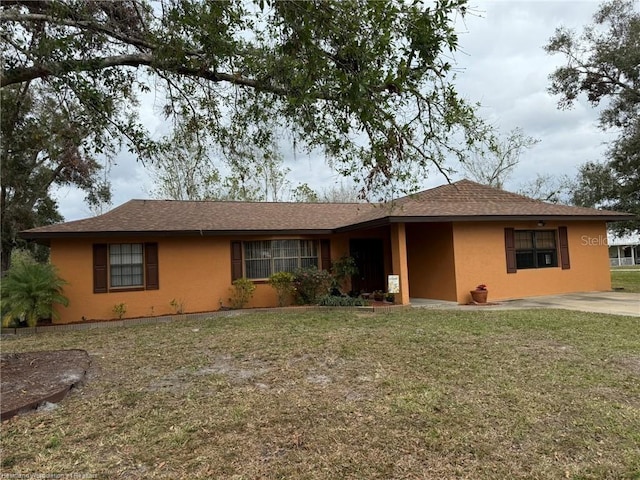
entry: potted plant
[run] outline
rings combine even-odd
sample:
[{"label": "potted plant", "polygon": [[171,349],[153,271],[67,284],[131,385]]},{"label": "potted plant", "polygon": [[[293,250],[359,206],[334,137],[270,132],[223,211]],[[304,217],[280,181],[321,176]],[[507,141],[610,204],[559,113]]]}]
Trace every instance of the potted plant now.
[{"label": "potted plant", "polygon": [[470,291],[471,296],[474,303],[487,303],[487,296],[488,294],[487,285],[483,284],[479,284],[475,289]]},{"label": "potted plant", "polygon": [[381,290],[375,290],[372,294],[374,300],[377,301],[384,301],[385,297],[385,295],[383,291]]}]

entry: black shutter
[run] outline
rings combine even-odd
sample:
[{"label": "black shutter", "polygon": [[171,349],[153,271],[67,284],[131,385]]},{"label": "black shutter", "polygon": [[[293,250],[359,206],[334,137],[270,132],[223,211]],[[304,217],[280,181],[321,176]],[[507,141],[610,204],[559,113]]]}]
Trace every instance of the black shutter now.
[{"label": "black shutter", "polygon": [[158,255],[158,243],[146,243],[144,248],[145,252],[145,286],[147,290],[155,290],[159,289],[159,278]]},{"label": "black shutter", "polygon": [[562,269],[570,269],[569,249],[568,242],[568,238],[567,227],[563,226],[558,228],[559,238],[560,253],[561,265]]},{"label": "black shutter", "polygon": [[505,236],[505,245],[506,259],[507,273],[516,273],[517,271],[516,253],[515,242],[515,233],[513,228],[504,228]]},{"label": "black shutter", "polygon": [[330,244],[330,240],[326,239],[327,240],[321,240],[320,246],[321,258],[321,270],[330,270],[331,266]]},{"label": "black shutter", "polygon": [[232,281],[237,279],[242,278],[243,274],[242,263],[242,243],[239,241],[231,241],[231,271]]},{"label": "black shutter", "polygon": [[108,293],[108,248],[107,244],[93,244],[93,293]]}]

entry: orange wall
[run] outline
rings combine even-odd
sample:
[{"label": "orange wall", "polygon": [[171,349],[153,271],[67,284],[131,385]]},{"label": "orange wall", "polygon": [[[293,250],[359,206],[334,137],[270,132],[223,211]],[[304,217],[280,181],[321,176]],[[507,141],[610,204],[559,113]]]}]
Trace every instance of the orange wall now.
[{"label": "orange wall", "polygon": [[[63,291],[70,301],[68,308],[59,308],[60,318],[56,323],[67,323],[87,320],[116,318],[112,308],[117,304],[125,303],[128,308],[124,318],[172,314],[176,310],[169,303],[174,299],[183,302],[185,313],[219,310],[221,304],[228,307],[231,290],[231,264],[230,243],[232,239],[228,237],[179,237],[139,238],[55,239],[51,241],[51,260],[58,268],[60,276],[68,282]],[[138,242],[158,242],[159,280],[160,286],[159,290],[129,291],[115,291],[93,294],[93,243],[134,243]],[[274,289],[265,282],[257,282],[255,292],[248,307],[277,306],[277,297]],[[233,240],[254,240],[269,239],[275,237],[234,237]],[[337,258],[342,254],[332,247],[332,257]]]},{"label": "orange wall", "polygon": [[406,223],[410,297],[418,298],[440,299],[454,301],[456,300],[456,283],[451,223]]},{"label": "orange wall", "polygon": [[[170,303],[173,298],[184,303],[185,313],[218,310],[221,304],[228,306],[231,286],[230,237],[174,237],[132,238],[59,239],[51,241],[51,262],[58,267],[60,276],[69,283],[64,290],[70,301],[69,307],[60,309],[59,324],[85,320],[114,318],[113,306],[122,302],[127,305],[126,318],[176,313]],[[523,270],[507,275],[504,245],[504,223],[466,223],[448,224],[407,224],[408,276],[411,296],[419,298],[438,298],[468,303],[470,290],[480,283],[489,285],[489,299],[494,300],[577,291],[605,291],[611,289],[605,222],[567,222],[571,270],[556,268]],[[158,242],[160,288],[156,290],[93,294],[93,243],[116,243]],[[385,274],[393,274],[389,228],[381,228],[332,236],[330,257],[334,260],[349,252],[349,238],[378,237],[385,241]],[[255,294],[248,307],[276,306],[277,300],[275,290],[265,282],[257,284]],[[535,223],[510,223],[513,228],[534,229]],[[234,237],[233,240],[259,240],[285,237]],[[545,229],[556,229],[559,224],[549,221]]]},{"label": "orange wall", "polygon": [[[537,227],[537,221],[508,224],[468,222],[453,224],[453,232],[455,259],[455,274],[458,303],[467,303],[471,300],[469,292],[479,284],[484,283],[488,285],[489,300],[509,299],[533,296],[585,291],[606,291],[611,289],[608,250],[606,240],[606,223],[601,221],[587,222],[549,222],[543,227]],[[567,226],[571,269],[563,270],[559,267],[535,269],[523,269],[511,274],[506,274],[506,260],[504,234],[504,227],[533,230],[538,229],[542,230],[557,229],[558,226]]]},{"label": "orange wall", "polygon": [[[322,237],[301,236],[289,237],[259,236],[235,237],[145,237],[73,239],[55,239],[51,241],[51,260],[58,268],[60,276],[68,282],[63,291],[70,301],[69,307],[59,309],[60,318],[55,323],[67,323],[88,320],[116,318],[113,309],[116,304],[125,303],[127,307],[125,318],[172,314],[176,311],[169,303],[174,299],[184,303],[184,313],[219,310],[221,304],[228,307],[231,293],[231,264],[230,241],[235,240],[265,240],[277,238],[309,238],[318,239]],[[160,288],[156,290],[130,291],[115,291],[93,294],[93,243],[137,243],[141,242],[158,242],[159,280]],[[349,239],[371,237],[384,238],[385,252],[389,251],[389,238],[388,229],[373,229],[352,234],[335,235],[331,240],[331,257],[333,261],[349,253]],[[277,296],[275,291],[266,281],[256,282],[256,290],[247,308],[277,306]],[[385,267],[391,263],[390,255],[385,260]]]},{"label": "orange wall", "polygon": [[51,262],[58,267],[60,276],[69,283],[64,290],[70,301],[69,307],[61,309],[60,323],[76,322],[84,320],[114,318],[113,306],[123,301],[127,306],[126,318],[176,313],[170,303],[172,299],[184,302],[185,311],[195,312],[219,309],[220,301],[228,305],[228,291],[231,283],[230,270],[230,239],[211,237],[199,237],[179,238],[166,237],[162,238],[117,238],[117,243],[158,242],[159,280],[160,286],[159,290],[116,292],[93,294],[93,243],[114,243],[114,239],[75,239],[51,240]]}]

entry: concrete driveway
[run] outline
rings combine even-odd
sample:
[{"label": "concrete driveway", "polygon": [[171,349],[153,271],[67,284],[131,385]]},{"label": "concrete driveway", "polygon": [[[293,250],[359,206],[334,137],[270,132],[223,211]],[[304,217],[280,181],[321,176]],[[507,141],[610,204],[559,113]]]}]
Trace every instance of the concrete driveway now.
[{"label": "concrete driveway", "polygon": [[494,305],[481,306],[467,305],[459,305],[453,302],[419,299],[411,299],[411,304],[416,307],[454,309],[481,309],[496,310],[542,308],[555,308],[600,313],[640,317],[640,294],[624,292],[586,292],[557,295],[532,297],[498,302]]}]

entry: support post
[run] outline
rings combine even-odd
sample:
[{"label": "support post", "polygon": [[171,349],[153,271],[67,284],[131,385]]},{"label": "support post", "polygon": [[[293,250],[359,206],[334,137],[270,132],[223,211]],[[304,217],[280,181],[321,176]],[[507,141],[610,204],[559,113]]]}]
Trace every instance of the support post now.
[{"label": "support post", "polygon": [[393,223],[391,226],[391,241],[393,274],[399,275],[400,283],[400,293],[396,295],[395,304],[407,305],[410,303],[409,296],[409,287],[408,268],[405,223]]}]

